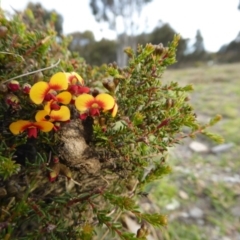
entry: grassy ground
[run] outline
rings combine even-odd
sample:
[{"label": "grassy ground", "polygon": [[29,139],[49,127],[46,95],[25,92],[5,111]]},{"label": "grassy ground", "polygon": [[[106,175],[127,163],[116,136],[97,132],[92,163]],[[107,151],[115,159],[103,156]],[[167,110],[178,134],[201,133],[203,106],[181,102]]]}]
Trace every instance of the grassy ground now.
[{"label": "grassy ground", "polygon": [[[150,197],[160,206],[162,212],[169,215],[169,224],[168,228],[164,230],[161,239],[170,240],[240,240],[240,133],[240,64],[233,64],[229,65],[223,65],[188,69],[174,70],[168,70],[163,77],[166,81],[178,81],[180,85],[193,84],[195,89],[191,96],[191,100],[200,121],[207,123],[210,118],[217,114],[221,114],[223,118],[218,124],[210,130],[221,135],[225,138],[225,143],[233,143],[233,147],[223,152],[217,154],[209,153],[195,153],[190,150],[188,141],[174,149],[170,152],[169,162],[173,167],[173,174],[159,182],[155,185]],[[199,138],[195,140],[212,147],[218,145],[204,138]]]}]

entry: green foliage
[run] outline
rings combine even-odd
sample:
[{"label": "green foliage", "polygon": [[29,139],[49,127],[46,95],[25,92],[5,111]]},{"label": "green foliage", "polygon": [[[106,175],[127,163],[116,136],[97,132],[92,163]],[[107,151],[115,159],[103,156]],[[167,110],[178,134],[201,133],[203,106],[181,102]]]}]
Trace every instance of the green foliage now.
[{"label": "green foliage", "polygon": [[103,39],[99,41],[95,41],[93,33],[90,31],[86,31],[82,33],[78,32],[70,34],[71,40],[69,47],[70,50],[79,53],[80,56],[84,58],[86,62],[92,65],[96,65],[100,66],[104,63],[108,63],[112,62],[116,60],[116,42],[112,40]]},{"label": "green foliage", "polygon": [[[180,38],[176,34],[168,46],[147,44],[146,46],[139,45],[136,53],[130,49],[125,50],[129,57],[128,67],[121,69],[115,63],[98,67],[88,66],[85,61],[67,50],[69,39],[64,38],[58,39],[52,24],[44,25],[29,9],[22,15],[16,15],[10,20],[6,19],[2,10],[0,14],[0,25],[4,26],[5,32],[0,37],[0,76],[1,92],[0,123],[3,130],[0,134],[1,143],[0,150],[0,177],[3,182],[7,196],[3,196],[2,206],[5,210],[0,213],[0,220],[4,229],[0,234],[1,238],[12,236],[21,239],[93,239],[98,227],[106,226],[111,235],[116,235],[121,239],[145,239],[145,236],[135,237],[135,234],[125,232],[119,218],[122,214],[130,212],[136,216],[140,222],[147,222],[151,225],[158,227],[166,226],[167,220],[165,215],[144,213],[140,212],[136,203],[136,191],[142,189],[145,184],[161,178],[172,171],[166,162],[166,155],[169,148],[181,142],[184,138],[193,136],[199,133],[209,134],[205,130],[208,126],[202,126],[197,120],[192,107],[188,101],[188,92],[193,90],[192,86],[179,86],[176,82],[166,83],[161,79],[165,69],[176,62],[176,49]],[[49,199],[41,199],[41,194],[37,192],[39,186],[44,187],[45,192],[52,192],[54,187],[61,188],[58,183],[49,183],[46,173],[49,169],[48,161],[51,157],[50,153],[57,154],[59,139],[55,133],[43,133],[33,142],[29,142],[25,135],[13,136],[9,130],[9,124],[16,120],[32,118],[38,106],[28,102],[28,96],[21,95],[16,93],[15,104],[9,107],[6,101],[6,97],[10,92],[6,85],[11,79],[18,79],[21,86],[25,83],[33,83],[41,80],[45,81],[58,71],[77,72],[83,77],[84,81],[94,89],[101,81],[104,86],[115,99],[118,106],[118,112],[115,118],[104,113],[102,119],[94,118],[97,123],[93,127],[93,138],[89,145],[99,154],[101,161],[107,165],[109,160],[113,159],[113,167],[98,173],[108,185],[95,188],[93,179],[93,190],[85,192],[54,191]],[[38,146],[35,152],[27,151],[22,164],[16,164],[12,159],[19,147],[26,144],[29,151],[32,145]],[[28,177],[26,189],[18,193],[17,187],[10,181],[21,179],[22,175]],[[113,177],[112,183],[105,179],[106,175]],[[218,121],[217,117],[209,123],[211,125]],[[211,134],[212,138],[219,138]],[[54,15],[49,21],[54,20]],[[56,64],[60,58],[60,64]]]},{"label": "green foliage", "polygon": [[4,177],[3,178],[3,180],[5,180],[14,174],[15,174],[19,171],[19,167],[21,167],[17,164],[15,164],[15,163],[12,159],[3,157],[4,156],[0,156],[1,167],[0,168],[0,176]]}]

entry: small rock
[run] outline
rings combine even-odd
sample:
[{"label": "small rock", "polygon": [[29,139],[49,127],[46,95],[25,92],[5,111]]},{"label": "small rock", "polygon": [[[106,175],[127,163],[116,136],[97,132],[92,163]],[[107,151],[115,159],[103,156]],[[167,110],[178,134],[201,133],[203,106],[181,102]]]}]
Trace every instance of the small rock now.
[{"label": "small rock", "polygon": [[221,176],[216,175],[212,175],[211,178],[212,181],[215,182],[219,182],[221,180]]},{"label": "small rock", "polygon": [[225,167],[224,170],[229,173],[233,171],[232,170],[230,167]]},{"label": "small rock", "polygon": [[209,152],[209,148],[205,145],[199,142],[195,141],[194,141],[192,142],[191,142],[189,146],[192,151],[200,153],[204,153]]},{"label": "small rock", "polygon": [[189,199],[189,197],[187,193],[181,190],[179,191],[179,195],[181,198],[187,200],[185,199]]},{"label": "small rock", "polygon": [[211,152],[216,154],[221,152],[226,151],[233,147],[235,145],[232,143],[228,143],[224,144],[218,145],[212,148],[211,147]]},{"label": "small rock", "polygon": [[237,183],[240,183],[240,175],[236,174],[232,175],[234,176],[226,176],[222,179],[226,182]]},{"label": "small rock", "polygon": [[240,217],[240,206],[236,206],[232,208],[231,207],[231,212],[233,216],[238,217]]},{"label": "small rock", "polygon": [[198,179],[197,182],[198,187],[200,187],[202,189],[206,187],[206,182],[200,179]]},{"label": "small rock", "polygon": [[180,217],[187,218],[189,217],[189,214],[186,212],[181,212],[179,215]]},{"label": "small rock", "polygon": [[221,239],[224,240],[232,240],[232,239],[226,236],[225,236]]},{"label": "small rock", "polygon": [[237,233],[236,240],[240,240],[240,232],[238,235]]},{"label": "small rock", "polygon": [[190,216],[194,218],[199,218],[203,217],[203,211],[199,208],[196,207],[192,208],[189,212]]},{"label": "small rock", "polygon": [[204,224],[205,223],[203,219],[198,219],[197,222],[198,225],[203,226]]},{"label": "small rock", "polygon": [[171,203],[165,206],[167,207],[164,207],[168,210],[173,210],[177,209],[180,205],[180,203],[175,199],[173,199]]}]

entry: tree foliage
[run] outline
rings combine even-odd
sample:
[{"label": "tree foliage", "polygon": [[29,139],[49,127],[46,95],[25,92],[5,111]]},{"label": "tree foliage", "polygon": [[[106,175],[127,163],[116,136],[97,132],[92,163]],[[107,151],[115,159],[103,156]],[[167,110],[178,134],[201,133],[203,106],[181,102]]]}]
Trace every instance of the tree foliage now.
[{"label": "tree foliage", "polygon": [[[165,47],[177,33],[168,23],[167,23],[155,28],[152,32],[148,33],[145,33],[137,36],[137,42],[141,44],[146,44],[150,42],[150,43],[157,44],[162,43]],[[178,43],[177,50],[177,61],[181,63],[183,62],[184,56],[186,52],[187,48],[188,39],[185,39],[181,38]]]},{"label": "tree foliage", "polygon": [[[127,62],[126,55],[123,54],[123,50],[126,46],[130,46],[135,49],[136,47],[136,42],[134,37],[137,35],[137,31],[139,26],[139,22],[141,18],[141,12],[143,7],[148,3],[153,0],[90,0],[90,6],[95,17],[97,21],[101,21],[109,23],[109,28],[115,31],[117,36],[117,63],[121,66],[125,66]],[[124,30],[119,30],[119,26]]]},{"label": "tree foliage", "polygon": [[82,33],[78,32],[70,34],[71,38],[71,41],[69,45],[69,48],[71,51],[78,52],[80,56],[84,58],[86,62],[90,64],[99,66],[105,63],[115,62],[117,58],[116,54],[116,50],[117,46],[116,41],[113,40],[103,39],[99,41],[95,41],[93,33],[90,31],[86,31]]},{"label": "tree foliage", "polygon": [[[120,68],[116,63],[106,64],[100,67],[93,67],[86,64],[84,60],[68,50],[69,39],[64,37],[59,41],[52,22],[41,28],[42,19],[36,19],[29,8],[27,15],[17,14],[11,19],[6,18],[3,11],[0,11],[0,131],[0,177],[1,181],[0,190],[0,239],[92,239],[112,235],[124,240],[145,239],[149,233],[148,224],[160,228],[167,225],[167,217],[163,214],[142,212],[136,202],[145,185],[160,178],[171,172],[167,159],[168,148],[182,142],[186,137],[193,137],[197,134],[204,134],[221,142],[221,138],[210,133],[206,129],[221,118],[217,117],[207,124],[201,125],[197,120],[193,109],[188,100],[188,93],[194,89],[191,85],[181,86],[176,82],[165,82],[162,75],[166,68],[176,62],[176,49],[180,38],[177,34],[167,46],[149,44],[145,46],[139,45],[135,53],[130,47],[124,51],[130,59],[126,68]],[[58,104],[53,101],[51,107],[69,107],[71,115],[68,121],[54,122],[59,109],[51,110],[44,118],[41,124],[54,126],[55,131],[38,132],[38,137],[33,129],[35,125],[30,125],[18,132],[12,124],[20,120],[33,120],[36,113],[46,107],[50,100],[44,97],[43,103],[34,100],[31,93],[37,94],[40,99],[50,93],[51,100],[60,101],[56,91],[64,95],[71,89],[75,94],[71,102]],[[142,224],[137,233],[128,233],[120,220],[120,216],[129,212],[136,216]],[[83,99],[87,96],[92,101],[88,111],[83,110]],[[71,77],[63,92],[59,90],[60,82],[65,82],[65,76]],[[97,100],[105,95],[112,106],[108,108],[109,102],[99,105]],[[46,87],[43,93],[39,95],[38,88],[33,86]],[[80,108],[75,108],[76,103],[81,97]],[[35,89],[28,95],[28,88]],[[108,92],[103,95],[99,92]],[[28,135],[24,132],[28,129]]]},{"label": "tree foliage", "polygon": [[[99,41],[95,41],[94,37],[92,32],[87,31],[82,33],[73,33],[69,35],[72,37],[69,47],[70,50],[78,52],[80,56],[81,56],[90,64],[97,65],[99,66],[105,63],[109,63],[117,60],[116,52],[117,46],[117,41],[111,40],[103,39]],[[152,32],[148,33],[141,34],[134,37],[138,44],[146,45],[148,43],[157,44],[161,43],[166,46],[173,38],[177,33],[169,24],[163,24],[162,26],[155,28]],[[183,59],[184,59],[187,46],[188,39],[184,39],[180,38],[177,48],[177,61],[183,63]]]},{"label": "tree foliage", "polygon": [[[49,11],[42,7],[43,6],[39,3],[33,4],[35,3],[30,2],[27,6],[26,10],[27,8],[26,14],[29,14],[29,17],[30,18],[25,18],[25,20],[34,21],[36,21],[41,24],[38,25],[38,27],[43,27],[50,23],[54,24],[54,28],[56,31],[58,36],[61,36],[63,32],[63,18],[60,14],[53,10],[51,11]],[[33,16],[30,17],[30,15],[31,15]]]}]

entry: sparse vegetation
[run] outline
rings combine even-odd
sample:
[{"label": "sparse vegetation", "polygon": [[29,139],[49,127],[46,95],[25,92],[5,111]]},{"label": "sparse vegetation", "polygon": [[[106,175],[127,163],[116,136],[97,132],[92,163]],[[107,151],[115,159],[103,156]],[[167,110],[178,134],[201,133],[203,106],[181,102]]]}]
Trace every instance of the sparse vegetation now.
[{"label": "sparse vegetation", "polygon": [[[191,101],[199,118],[202,122],[206,121],[217,113],[221,112],[223,118],[221,122],[212,128],[223,136],[226,144],[233,143],[232,147],[225,151],[214,154],[212,153],[193,153],[188,147],[191,140],[186,141],[184,144],[172,149],[169,159],[173,168],[173,174],[169,175],[165,180],[155,184],[151,196],[166,212],[171,220],[165,233],[161,238],[165,240],[202,240],[225,239],[237,240],[240,236],[240,224],[239,220],[240,212],[240,176],[239,172],[240,166],[239,156],[240,152],[239,148],[240,138],[239,132],[240,128],[240,107],[239,109],[240,96],[238,84],[240,77],[240,64],[233,64],[229,65],[223,65],[166,71],[164,75],[165,81],[178,80],[179,84],[193,84],[195,89],[191,96]],[[172,210],[166,210],[166,200],[161,198],[161,191],[165,191],[167,196],[173,197],[179,204]],[[198,218],[193,218],[189,213],[194,206],[202,210],[203,215]],[[197,138],[197,140],[209,146],[216,146],[216,144],[204,138]],[[178,194],[172,195],[172,188]],[[187,195],[181,195],[182,190]]]}]

